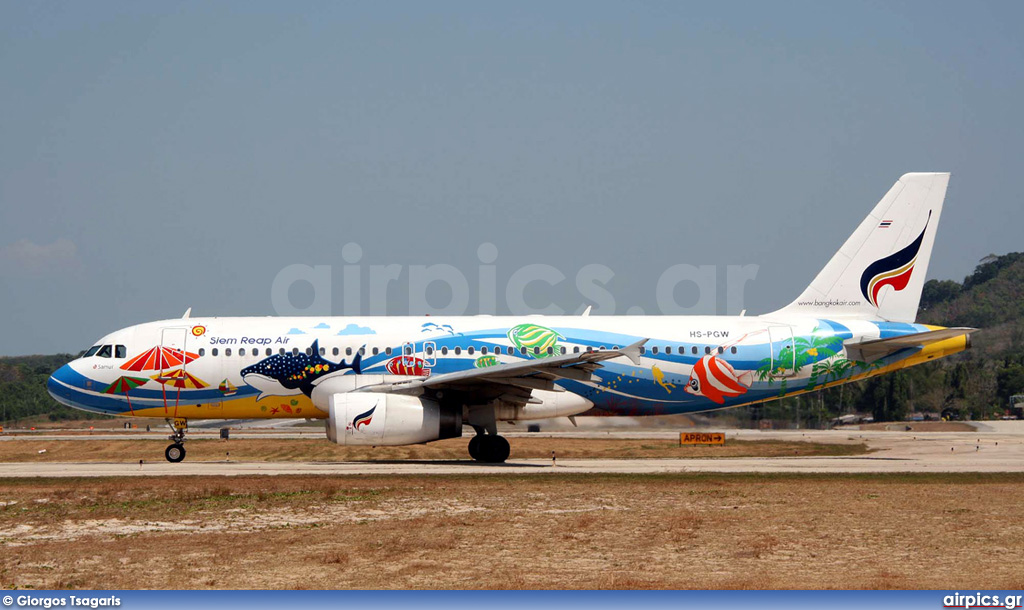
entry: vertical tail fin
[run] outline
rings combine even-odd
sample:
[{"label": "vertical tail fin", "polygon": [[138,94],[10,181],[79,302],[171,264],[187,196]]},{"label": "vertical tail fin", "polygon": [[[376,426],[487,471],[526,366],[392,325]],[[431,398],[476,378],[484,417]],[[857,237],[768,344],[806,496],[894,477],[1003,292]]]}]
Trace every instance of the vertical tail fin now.
[{"label": "vertical tail fin", "polygon": [[908,173],[899,179],[802,294],[792,303],[777,313],[795,313],[826,317],[855,317],[912,323],[915,319],[949,179],[949,173]]}]

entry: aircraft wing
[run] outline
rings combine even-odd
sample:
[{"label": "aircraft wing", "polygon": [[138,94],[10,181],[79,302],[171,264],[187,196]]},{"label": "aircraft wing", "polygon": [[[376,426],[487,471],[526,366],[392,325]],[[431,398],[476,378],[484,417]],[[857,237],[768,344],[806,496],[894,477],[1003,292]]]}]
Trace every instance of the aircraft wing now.
[{"label": "aircraft wing", "polygon": [[639,365],[640,349],[649,339],[644,339],[621,349],[601,350],[555,356],[450,373],[427,377],[360,387],[357,392],[386,392],[418,395],[425,389],[448,389],[472,391],[478,395],[524,404],[530,402],[532,390],[560,391],[555,384],[560,379],[590,381],[594,370],[602,367],[599,362],[624,356]]},{"label": "aircraft wing", "polygon": [[862,362],[872,362],[903,349],[923,346],[952,338],[969,334],[977,329],[966,327],[955,327],[923,332],[881,339],[877,339],[858,342],[849,342],[845,344],[848,358]]}]

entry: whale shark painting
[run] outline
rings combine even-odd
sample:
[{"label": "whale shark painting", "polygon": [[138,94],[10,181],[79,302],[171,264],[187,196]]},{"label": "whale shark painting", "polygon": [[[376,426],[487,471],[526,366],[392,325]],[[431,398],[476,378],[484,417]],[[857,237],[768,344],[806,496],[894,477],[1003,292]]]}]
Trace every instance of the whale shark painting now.
[{"label": "whale shark painting", "polygon": [[339,363],[332,363],[321,356],[317,339],[311,346],[308,354],[302,350],[297,354],[289,353],[272,355],[251,366],[242,369],[241,375],[245,383],[260,391],[259,399],[269,396],[282,396],[302,394],[310,396],[317,382],[328,375],[351,369],[358,375],[361,371],[361,354],[357,353],[350,365],[344,359]]}]

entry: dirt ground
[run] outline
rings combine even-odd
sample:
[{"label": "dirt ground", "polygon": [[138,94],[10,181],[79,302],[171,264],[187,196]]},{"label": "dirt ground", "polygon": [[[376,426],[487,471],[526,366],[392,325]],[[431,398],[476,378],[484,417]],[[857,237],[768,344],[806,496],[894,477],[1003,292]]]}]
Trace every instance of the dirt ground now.
[{"label": "dirt ground", "polygon": [[[677,441],[656,439],[580,439],[540,437],[510,438],[512,450],[511,459],[550,458],[552,450],[560,458],[624,458],[840,456],[867,453],[866,446],[858,443],[830,444],[795,441],[746,441],[731,439],[723,446],[679,446]],[[346,447],[319,438],[315,439],[234,439],[226,441],[207,439],[190,440],[186,443],[187,461],[343,461],[424,459],[457,460],[468,459],[468,438],[450,439],[429,444],[395,447]],[[48,440],[21,439],[0,442],[0,462],[114,462],[163,461],[167,440],[145,439],[119,440]]]},{"label": "dirt ground", "polygon": [[262,477],[143,479],[0,479],[0,588],[77,588],[907,588],[1024,589],[1019,553],[1024,546],[1024,475],[551,475],[521,476]]}]

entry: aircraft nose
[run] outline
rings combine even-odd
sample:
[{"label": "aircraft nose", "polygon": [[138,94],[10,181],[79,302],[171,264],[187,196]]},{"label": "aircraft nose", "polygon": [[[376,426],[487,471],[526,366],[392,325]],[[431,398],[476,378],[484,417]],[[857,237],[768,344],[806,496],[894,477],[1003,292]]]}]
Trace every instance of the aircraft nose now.
[{"label": "aircraft nose", "polygon": [[60,382],[67,384],[72,370],[70,365],[66,364],[59,369],[50,376],[47,382],[47,389],[49,394],[60,403],[63,395],[67,394],[67,387]]}]

